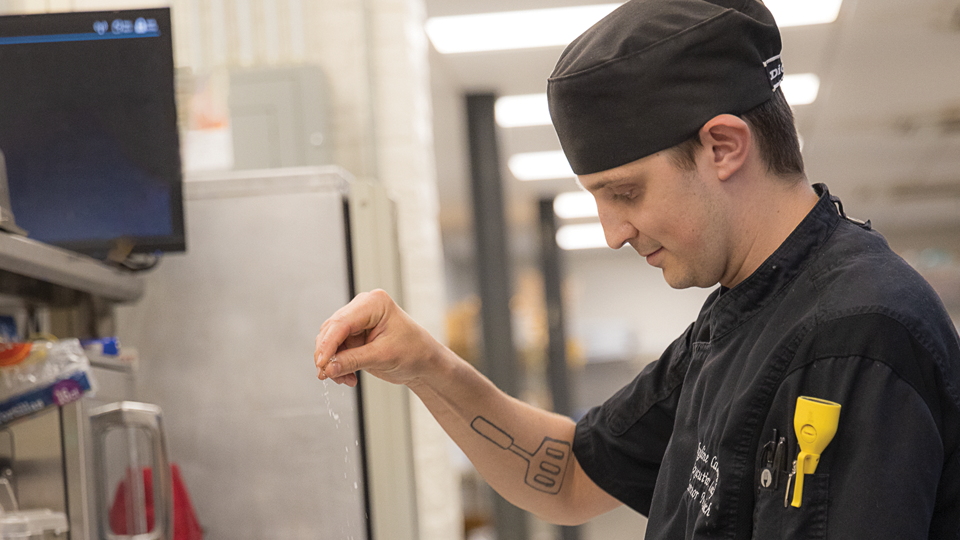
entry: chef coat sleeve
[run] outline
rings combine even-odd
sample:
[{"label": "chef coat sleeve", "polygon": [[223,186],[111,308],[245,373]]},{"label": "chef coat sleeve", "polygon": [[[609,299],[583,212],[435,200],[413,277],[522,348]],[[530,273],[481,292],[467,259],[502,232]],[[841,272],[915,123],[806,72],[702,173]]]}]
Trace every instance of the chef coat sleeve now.
[{"label": "chef coat sleeve", "polygon": [[644,515],[649,513],[654,487],[667,444],[671,436],[681,387],[689,360],[688,355],[691,327],[663,353],[660,359],[647,366],[636,378],[603,404],[590,410],[577,425],[573,451],[582,469],[602,489],[628,506]]},{"label": "chef coat sleeve", "polygon": [[[960,503],[958,499],[957,412],[955,403],[944,393],[938,365],[942,360],[895,319],[878,315],[861,315],[831,322],[820,330],[805,357],[791,367],[777,393],[766,427],[788,434],[790,464],[799,452],[793,422],[797,396],[817,397],[842,404],[836,436],[824,451],[814,474],[805,476],[801,508],[784,507],[784,498],[794,496],[783,483],[777,491],[759,488],[754,520],[754,538],[880,538],[915,539],[955,537]],[[935,531],[953,531],[947,536],[935,535]]]}]

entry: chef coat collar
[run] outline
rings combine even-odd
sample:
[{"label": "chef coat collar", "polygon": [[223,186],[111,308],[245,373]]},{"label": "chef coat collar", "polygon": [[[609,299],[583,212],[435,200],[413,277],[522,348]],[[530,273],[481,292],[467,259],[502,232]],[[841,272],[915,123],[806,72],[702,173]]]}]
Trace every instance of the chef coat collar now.
[{"label": "chef coat collar", "polygon": [[707,321],[711,341],[718,339],[747,321],[760,311],[809,264],[814,260],[818,251],[836,228],[842,217],[842,206],[838,198],[831,195],[825,184],[814,184],[814,188],[820,198],[813,208],[775,252],[769,257],[746,279],[731,289],[722,286],[715,294]]}]

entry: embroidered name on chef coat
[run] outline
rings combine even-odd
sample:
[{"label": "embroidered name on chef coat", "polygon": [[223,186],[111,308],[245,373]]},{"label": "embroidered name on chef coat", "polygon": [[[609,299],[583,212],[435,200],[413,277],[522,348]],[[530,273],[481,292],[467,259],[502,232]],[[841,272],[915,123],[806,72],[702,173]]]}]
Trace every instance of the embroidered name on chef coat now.
[{"label": "embroidered name on chef coat", "polygon": [[686,492],[693,502],[700,505],[700,510],[703,515],[709,516],[713,505],[712,500],[719,483],[720,470],[718,457],[707,452],[705,446],[698,442],[697,455],[691,473]]}]

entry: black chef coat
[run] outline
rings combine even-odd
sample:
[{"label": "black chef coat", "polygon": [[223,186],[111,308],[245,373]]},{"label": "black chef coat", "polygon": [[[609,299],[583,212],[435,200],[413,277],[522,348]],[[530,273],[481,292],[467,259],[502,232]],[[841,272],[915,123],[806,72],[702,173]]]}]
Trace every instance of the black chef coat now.
[{"label": "black chef coat", "polygon": [[[839,201],[818,184],[819,202],[781,246],[750,277],[731,289],[719,288],[707,300],[695,323],[638,377],[601,406],[591,410],[577,425],[573,451],[586,473],[605,491],[648,517],[647,539],[713,538],[956,539],[960,533],[960,353],[956,329],[934,291],[869,226],[846,218]],[[798,396],[816,397],[842,404],[837,434],[822,455],[815,474],[805,476],[802,507],[784,506],[788,474],[781,473],[776,489],[761,486],[765,444],[773,438],[773,429],[786,438],[787,469],[800,453],[792,421]]]}]

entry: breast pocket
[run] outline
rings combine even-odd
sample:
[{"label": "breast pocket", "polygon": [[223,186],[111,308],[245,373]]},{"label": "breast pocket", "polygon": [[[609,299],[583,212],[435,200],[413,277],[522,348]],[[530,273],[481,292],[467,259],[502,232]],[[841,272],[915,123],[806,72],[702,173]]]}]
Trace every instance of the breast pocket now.
[{"label": "breast pocket", "polygon": [[793,539],[816,540],[826,540],[829,498],[829,474],[805,475],[802,504],[798,509],[788,504],[784,507],[786,485],[782,484],[778,490],[759,489],[754,514],[753,539],[758,540]]}]

